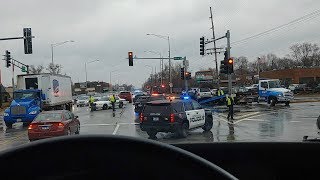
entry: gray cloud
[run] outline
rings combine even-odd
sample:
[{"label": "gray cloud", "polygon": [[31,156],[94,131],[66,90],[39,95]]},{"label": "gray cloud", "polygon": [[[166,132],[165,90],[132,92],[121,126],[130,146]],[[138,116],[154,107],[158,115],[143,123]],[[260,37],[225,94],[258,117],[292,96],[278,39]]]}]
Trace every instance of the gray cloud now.
[{"label": "gray cloud", "polygon": [[[6,49],[11,51],[13,57],[28,64],[40,64],[47,65],[51,60],[50,44],[74,39],[75,43],[67,43],[54,49],[55,62],[63,65],[63,71],[70,75],[75,82],[85,80],[84,68],[84,62],[99,59],[101,62],[88,64],[88,80],[101,80],[109,82],[109,71],[119,70],[113,73],[113,83],[131,83],[139,87],[151,72],[145,65],[157,66],[159,70],[159,60],[137,60],[133,67],[129,67],[126,58],[127,52],[131,50],[138,56],[157,57],[143,51],[148,50],[158,51],[167,56],[167,44],[165,40],[145,35],[151,33],[166,35],[170,35],[172,47],[172,56],[187,56],[190,61],[190,69],[194,72],[201,68],[214,67],[213,56],[200,57],[199,52],[199,37],[203,35],[211,39],[209,15],[209,6],[213,7],[217,38],[222,35],[230,28],[232,41],[241,39],[285,23],[311,12],[320,7],[320,2],[316,0],[297,1],[287,0],[271,0],[267,1],[259,0],[254,1],[244,0],[240,1],[228,0],[211,1],[207,0],[165,0],[161,1],[151,0],[131,0],[81,1],[77,0],[67,1],[32,0],[26,1],[11,0],[3,2],[0,13],[1,27],[1,37],[21,36],[23,27],[31,27],[34,36],[33,43],[34,54],[30,55],[23,54],[23,44],[22,40],[0,42],[0,51],[2,55]],[[311,21],[300,24],[296,26],[249,42],[232,48],[232,56],[247,55],[251,61],[258,56],[274,51],[277,55],[282,56],[288,53],[288,48],[292,43],[306,41],[317,42],[320,38],[319,17]],[[2,78],[5,85],[10,85],[11,79],[10,72],[1,62]],[[219,46],[224,46],[226,41],[218,42]]]}]

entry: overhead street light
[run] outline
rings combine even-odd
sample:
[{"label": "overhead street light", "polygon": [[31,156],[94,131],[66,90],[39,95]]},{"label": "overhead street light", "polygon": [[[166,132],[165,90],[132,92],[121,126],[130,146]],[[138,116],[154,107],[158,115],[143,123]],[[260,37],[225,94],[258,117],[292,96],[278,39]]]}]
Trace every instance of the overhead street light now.
[{"label": "overhead street light", "polygon": [[161,74],[160,79],[160,83],[162,86],[163,82],[163,61],[162,56],[160,52],[152,51],[148,50],[150,51],[143,51],[146,52],[156,54],[160,56],[160,76]]},{"label": "overhead street light", "polygon": [[91,61],[85,62],[85,68],[86,82],[86,88],[87,86],[87,80],[88,82],[87,77],[87,64],[89,64],[95,62],[99,62],[99,60],[95,60]]},{"label": "overhead street light", "polygon": [[51,52],[52,60],[52,65],[54,62],[53,58],[54,60],[53,52],[53,48],[64,44],[70,42],[76,42],[72,40],[67,40],[67,41],[56,43],[51,44]]},{"label": "overhead street light", "polygon": [[[153,36],[163,39],[167,40],[168,44],[168,49],[169,65],[169,78],[170,84],[172,83],[171,68],[171,61],[170,56],[171,52],[170,47],[170,38],[171,37],[167,36],[160,35],[149,33],[145,35]],[[172,93],[172,86],[170,86],[170,93]]]}]

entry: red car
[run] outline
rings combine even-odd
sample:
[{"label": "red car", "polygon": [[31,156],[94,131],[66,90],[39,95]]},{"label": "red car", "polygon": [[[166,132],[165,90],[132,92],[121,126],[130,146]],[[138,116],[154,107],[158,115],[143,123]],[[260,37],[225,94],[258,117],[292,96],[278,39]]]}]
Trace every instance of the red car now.
[{"label": "red car", "polygon": [[62,111],[51,111],[41,112],[32,122],[29,126],[28,129],[28,136],[30,141],[47,138],[66,135],[79,134],[80,130],[80,121],[78,120],[78,116],[76,116],[72,113],[70,111],[64,110],[60,110]]},{"label": "red car", "polygon": [[129,103],[132,103],[132,96],[131,92],[127,91],[124,91],[120,92],[118,96],[122,99],[126,99],[124,100],[129,101]]}]

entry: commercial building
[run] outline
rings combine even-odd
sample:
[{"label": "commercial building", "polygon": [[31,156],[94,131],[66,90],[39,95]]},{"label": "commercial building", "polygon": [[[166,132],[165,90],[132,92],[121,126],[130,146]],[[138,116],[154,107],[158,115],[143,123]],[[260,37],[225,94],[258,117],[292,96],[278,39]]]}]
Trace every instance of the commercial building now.
[{"label": "commercial building", "polygon": [[73,87],[73,94],[77,94],[75,95],[82,94],[87,94],[89,92],[103,93],[108,91],[110,88],[110,84],[102,81],[96,81],[90,82],[89,80],[86,84],[86,82],[75,83]]},{"label": "commercial building", "polygon": [[295,69],[290,69],[276,70],[260,72],[260,78],[280,79],[284,85],[295,84],[306,84],[315,82],[316,83],[320,83],[320,68],[293,68]]}]

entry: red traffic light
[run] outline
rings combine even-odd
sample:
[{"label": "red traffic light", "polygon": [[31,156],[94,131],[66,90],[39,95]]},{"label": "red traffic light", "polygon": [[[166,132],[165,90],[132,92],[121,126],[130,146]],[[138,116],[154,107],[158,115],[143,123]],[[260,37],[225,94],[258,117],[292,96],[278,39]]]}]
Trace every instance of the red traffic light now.
[{"label": "red traffic light", "polygon": [[161,85],[162,88],[166,87],[164,86],[166,85]]},{"label": "red traffic light", "polygon": [[233,64],[233,59],[229,59],[228,62],[229,64]]}]

